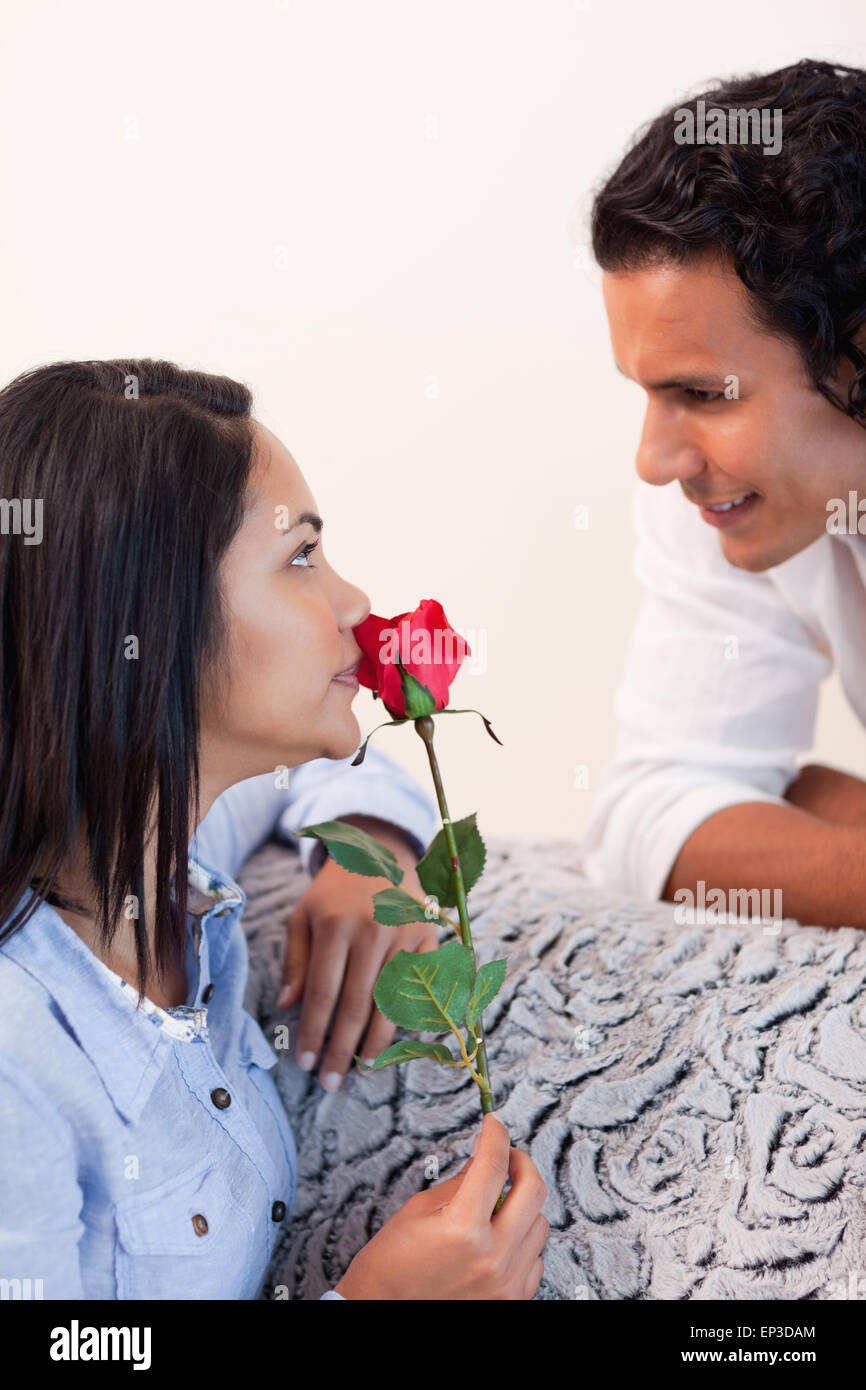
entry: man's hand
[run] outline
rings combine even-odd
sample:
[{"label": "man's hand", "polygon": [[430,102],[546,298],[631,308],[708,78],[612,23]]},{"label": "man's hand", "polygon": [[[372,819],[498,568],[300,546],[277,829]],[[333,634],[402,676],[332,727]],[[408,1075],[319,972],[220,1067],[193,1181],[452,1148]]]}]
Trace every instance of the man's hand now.
[{"label": "man's hand", "polygon": [[[287,923],[288,939],[283,978],[291,987],[278,998],[279,1007],[288,1008],[304,997],[296,1047],[296,1060],[302,1069],[311,1070],[321,1050],[335,1007],[337,1012],[318,1078],[326,1090],[337,1090],[356,1053],[370,1062],[394,1040],[395,1026],[380,1013],[373,1001],[373,988],[383,965],[400,950],[412,952],[434,950],[438,945],[437,923],[424,920],[424,908],[419,904],[419,922],[396,927],[374,922],[373,894],[393,885],[386,879],[358,875],[345,871],[329,855]],[[416,856],[400,829],[387,822],[360,814],[339,818],[361,828],[391,849],[405,873],[400,887],[423,902],[426,895],[415,870]]]}]

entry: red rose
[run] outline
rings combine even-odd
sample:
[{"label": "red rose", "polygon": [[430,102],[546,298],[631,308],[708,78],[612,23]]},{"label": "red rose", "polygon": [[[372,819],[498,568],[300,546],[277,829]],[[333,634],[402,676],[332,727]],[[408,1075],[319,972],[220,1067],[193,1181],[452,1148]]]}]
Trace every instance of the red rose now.
[{"label": "red rose", "polygon": [[449,688],[465,657],[472,654],[465,639],[451,627],[438,600],[425,599],[414,612],[400,613],[390,620],[372,614],[352,630],[363,654],[358,673],[359,683],[377,693],[394,719],[406,718],[402,684],[398,662],[427,689],[435,700],[435,709],[445,709],[448,703]]}]

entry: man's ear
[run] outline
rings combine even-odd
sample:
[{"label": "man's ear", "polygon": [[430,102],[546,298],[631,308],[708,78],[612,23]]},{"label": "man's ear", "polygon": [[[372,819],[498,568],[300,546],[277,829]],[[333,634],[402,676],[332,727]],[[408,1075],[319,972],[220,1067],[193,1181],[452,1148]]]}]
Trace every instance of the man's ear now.
[{"label": "man's ear", "polygon": [[[859,418],[861,422],[866,418],[866,401],[863,396],[866,391],[866,325],[863,325],[854,335],[848,356],[851,363],[851,372],[860,375],[859,396]],[[847,384],[846,386],[846,404],[847,402]]]},{"label": "man's ear", "polygon": [[866,324],[856,332],[847,349],[844,349],[839,357],[833,375],[826,384],[839,407],[847,412],[849,386],[856,376],[866,368]]},{"label": "man's ear", "polygon": [[866,325],[863,325],[855,334],[852,341],[853,350],[851,356],[855,358],[859,355],[862,360],[858,363],[858,367],[866,366]]}]

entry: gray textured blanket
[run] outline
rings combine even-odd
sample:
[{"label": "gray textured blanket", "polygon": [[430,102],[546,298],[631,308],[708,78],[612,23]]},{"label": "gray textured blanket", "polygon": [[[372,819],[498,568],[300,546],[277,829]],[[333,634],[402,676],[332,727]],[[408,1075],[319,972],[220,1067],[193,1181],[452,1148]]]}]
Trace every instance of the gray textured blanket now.
[{"label": "gray textured blanket", "polygon": [[[537,1299],[818,1299],[866,1297],[866,931],[795,925],[679,925],[672,905],[640,903],[597,892],[582,876],[573,843],[490,838],[486,871],[468,899],[478,962],[508,956],[506,985],[485,1012],[488,1059],[499,1110],[515,1144],[528,1150],[549,1187],[544,1212],[551,1226]],[[294,1027],[301,1011],[275,1012],[287,916],[308,883],[293,849],[270,842],[247,862],[239,878],[249,897],[245,922],[251,956],[246,1005],[272,1039],[274,1023],[289,1023],[293,1038],[273,1072],[295,1132],[300,1162],[298,1194],[262,1291],[266,1299],[282,1284],[292,1298],[315,1299],[340,1278],[355,1253],[413,1193],[462,1167],[481,1119],[477,1088],[465,1074],[423,1059],[365,1076],[354,1068],[333,1096],[294,1064]]]}]

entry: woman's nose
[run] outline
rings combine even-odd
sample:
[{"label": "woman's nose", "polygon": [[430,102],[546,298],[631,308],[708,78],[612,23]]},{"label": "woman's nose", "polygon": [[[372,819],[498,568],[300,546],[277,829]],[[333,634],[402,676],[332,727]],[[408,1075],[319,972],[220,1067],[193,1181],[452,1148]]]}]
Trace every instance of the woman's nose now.
[{"label": "woman's nose", "polygon": [[363,590],[347,581],[340,580],[341,590],[338,602],[338,615],[341,628],[354,628],[364,621],[371,611],[371,603],[369,597]]}]

